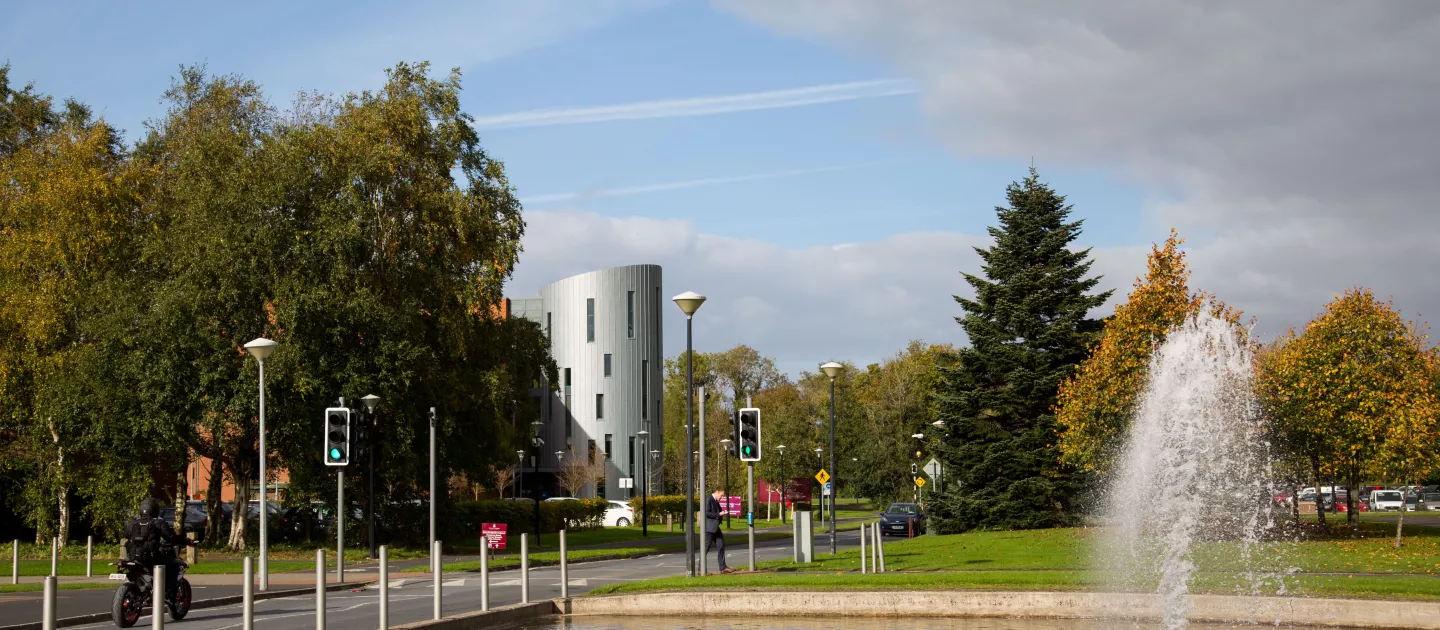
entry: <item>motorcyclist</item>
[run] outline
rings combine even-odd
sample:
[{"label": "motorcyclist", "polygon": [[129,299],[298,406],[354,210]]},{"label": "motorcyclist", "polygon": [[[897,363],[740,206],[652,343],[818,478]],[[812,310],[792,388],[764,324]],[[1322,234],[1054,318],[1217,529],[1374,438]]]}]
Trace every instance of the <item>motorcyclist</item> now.
[{"label": "motorcyclist", "polygon": [[152,498],[145,498],[140,504],[139,515],[126,524],[125,531],[127,555],[133,561],[141,563],[149,569],[159,565],[165,566],[166,574],[166,597],[173,595],[182,561],[176,556],[175,549],[177,545],[188,545],[188,539],[175,533],[171,525],[159,517],[159,502]]}]

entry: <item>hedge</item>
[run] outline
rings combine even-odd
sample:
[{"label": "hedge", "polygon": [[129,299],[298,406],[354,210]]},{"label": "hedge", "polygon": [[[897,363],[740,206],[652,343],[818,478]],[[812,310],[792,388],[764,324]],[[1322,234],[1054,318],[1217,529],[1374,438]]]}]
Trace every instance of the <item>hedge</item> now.
[{"label": "hedge", "polygon": [[[509,534],[534,533],[534,503],[530,501],[511,501],[489,500],[456,503],[451,507],[450,516],[446,524],[447,535],[451,540],[479,538],[482,523],[505,523]],[[571,501],[544,501],[540,503],[542,532],[556,532],[563,526],[570,530],[592,529],[601,527],[610,502],[604,499],[582,499]]]}]

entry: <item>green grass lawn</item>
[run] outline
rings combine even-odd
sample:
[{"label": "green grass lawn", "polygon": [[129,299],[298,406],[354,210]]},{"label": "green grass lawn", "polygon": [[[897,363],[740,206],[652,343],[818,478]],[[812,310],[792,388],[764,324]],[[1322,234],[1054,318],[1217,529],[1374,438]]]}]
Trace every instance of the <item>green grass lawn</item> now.
[{"label": "green grass lawn", "polygon": [[[629,558],[685,550],[685,545],[683,539],[678,542],[639,544],[607,548],[566,550],[570,562]],[[496,570],[520,567],[520,559],[518,553],[518,539],[511,538],[512,547],[489,557],[490,568]],[[533,552],[530,555],[531,567],[559,564],[559,551]],[[479,571],[479,560],[473,561],[446,563],[442,569],[447,572]],[[756,534],[756,541],[761,541],[788,538],[787,534],[778,533]],[[404,570],[410,573],[423,573],[429,570],[429,566],[417,566]]]},{"label": "green grass lawn", "polygon": [[[115,588],[119,582],[109,582],[107,583],[57,583],[58,590],[77,590],[94,589]],[[0,593],[38,592],[43,590],[43,583],[28,583],[18,585],[6,584],[0,585]]]},{"label": "green grass lawn", "polygon": [[[850,546],[833,557],[818,549],[815,563],[797,564],[787,559],[761,563],[757,574],[735,574],[696,580],[669,578],[613,585],[592,591],[597,594],[689,588],[870,589],[1102,589],[1121,582],[1120,575],[1098,570],[1103,530],[1092,528],[973,533],[886,540],[886,575],[859,575],[859,550]],[[1382,523],[1362,524],[1362,539],[1338,532],[1325,539],[1267,543],[1253,550],[1249,566],[1242,560],[1238,543],[1226,542],[1197,543],[1193,552],[1197,572],[1191,583],[1195,592],[1234,593],[1249,581],[1243,572],[1246,566],[1295,572],[1284,580],[1289,593],[1314,596],[1335,595],[1362,597],[1440,599],[1440,530],[1416,527],[1398,551],[1393,546],[1393,529]],[[1127,587],[1142,590],[1154,588],[1154,576],[1124,574]]]}]

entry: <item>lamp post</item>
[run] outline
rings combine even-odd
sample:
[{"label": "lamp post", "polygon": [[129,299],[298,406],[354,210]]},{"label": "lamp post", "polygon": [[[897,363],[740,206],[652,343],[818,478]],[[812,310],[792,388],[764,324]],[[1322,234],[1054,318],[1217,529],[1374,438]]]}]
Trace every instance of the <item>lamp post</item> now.
[{"label": "lamp post", "polygon": [[781,497],[782,508],[781,510],[782,524],[786,523],[786,502],[788,498],[788,480],[785,475],[784,454],[786,449],[785,445],[782,444],[777,447],[780,457]]},{"label": "lamp post", "polygon": [[640,439],[641,443],[641,447],[642,507],[642,536],[648,536],[648,492],[649,480],[647,463],[649,459],[645,455],[648,444],[648,431],[642,430],[636,434]]},{"label": "lamp post", "polygon": [[728,469],[729,455],[732,441],[727,438],[720,441],[725,452],[724,463],[724,484],[727,503],[726,506],[726,528],[731,527],[731,519],[729,507],[729,484]]},{"label": "lamp post", "polygon": [[[824,516],[825,496],[823,492],[823,484],[820,488],[819,499],[820,497],[820,512],[822,523],[824,520]],[[823,448],[818,446],[814,450],[817,457],[817,467],[823,468]]]},{"label": "lamp post", "polygon": [[[707,299],[691,290],[671,298],[686,316],[687,355],[686,368],[687,391],[686,400],[686,452],[693,451],[694,434],[693,430],[694,418],[693,399],[694,395],[693,352],[693,315]],[[687,457],[686,478],[685,530],[687,561],[687,577],[694,577],[696,561],[695,556],[694,524],[695,517],[694,465]]]},{"label": "lamp post", "polygon": [[544,444],[538,433],[543,424],[537,420],[530,423],[533,429],[532,444],[534,451],[532,458],[532,481],[534,500],[534,528],[537,547],[541,545],[541,533],[540,486],[538,474],[538,468],[540,449]]},{"label": "lamp post", "polygon": [[836,554],[836,499],[838,495],[838,470],[836,470],[835,395],[835,380],[844,368],[842,364],[832,361],[820,366],[821,370],[830,378],[830,424],[829,428],[831,481],[831,487],[837,490],[830,495],[830,550],[832,556]]},{"label": "lamp post", "polygon": [[[265,389],[264,362],[272,354],[279,344],[274,341],[261,337],[248,342],[244,347],[257,360],[259,372],[259,478],[261,493],[259,507],[259,586],[261,591],[268,591],[268,485],[266,465]],[[237,513],[243,515],[237,505]]]},{"label": "lamp post", "polygon": [[375,520],[374,484],[375,472],[375,456],[374,451],[377,441],[374,434],[377,430],[375,409],[381,399],[377,396],[371,394],[361,398],[368,412],[368,421],[365,432],[367,463],[367,511],[369,550],[369,559],[375,559],[378,554],[378,543],[376,535]]},{"label": "lamp post", "polygon": [[[915,442],[915,450],[914,465],[918,468],[919,461],[922,451],[920,450],[924,439],[924,433],[914,433],[911,437]],[[917,487],[914,491],[915,501],[918,508],[923,498],[923,489]],[[916,486],[912,482],[912,487]]]},{"label": "lamp post", "polygon": [[515,478],[515,497],[518,501],[521,495],[521,476],[523,472],[523,468],[524,450],[517,450],[517,464]]}]

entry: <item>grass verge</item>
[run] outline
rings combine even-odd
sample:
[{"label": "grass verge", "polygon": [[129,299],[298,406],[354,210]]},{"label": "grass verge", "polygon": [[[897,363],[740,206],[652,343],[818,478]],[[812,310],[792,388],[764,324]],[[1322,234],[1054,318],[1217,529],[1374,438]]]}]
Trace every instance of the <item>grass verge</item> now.
[{"label": "grass verge", "polygon": [[[58,583],[56,587],[60,590],[80,590],[93,589],[114,588],[119,583]],[[0,593],[12,593],[35,592],[43,591],[43,583],[28,583],[18,585],[8,584],[0,585]]]},{"label": "grass verge", "polygon": [[[581,562],[620,559],[641,557],[685,550],[684,541],[654,544],[594,549],[583,549],[567,550],[568,562]],[[518,553],[510,552],[492,556],[489,560],[491,570],[500,570],[520,567],[520,558]],[[555,565],[559,563],[559,552],[539,552],[530,554],[530,565],[534,567]],[[442,569],[447,572],[479,572],[479,560],[466,562],[446,563]],[[779,533],[756,534],[757,542],[789,537],[785,534]],[[418,566],[406,569],[401,573],[424,573],[429,571],[429,566]]]}]

